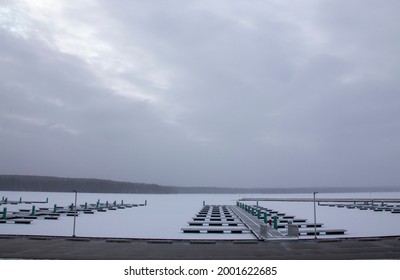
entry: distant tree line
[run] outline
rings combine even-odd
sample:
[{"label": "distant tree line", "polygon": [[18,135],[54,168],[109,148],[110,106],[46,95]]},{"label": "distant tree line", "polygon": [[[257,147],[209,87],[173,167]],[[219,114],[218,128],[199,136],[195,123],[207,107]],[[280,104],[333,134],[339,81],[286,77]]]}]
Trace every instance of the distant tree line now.
[{"label": "distant tree line", "polygon": [[157,194],[184,194],[207,193],[234,194],[250,194],[293,193],[311,193],[315,191],[323,193],[334,192],[355,192],[400,191],[400,186],[357,187],[325,187],[291,188],[233,188],[211,187],[187,187],[163,186],[156,184],[125,182],[98,179],[76,178],[51,177],[47,176],[9,175],[0,175],[0,191],[30,191],[53,192],[70,192],[74,190],[79,192],[96,193],[134,193]]}]

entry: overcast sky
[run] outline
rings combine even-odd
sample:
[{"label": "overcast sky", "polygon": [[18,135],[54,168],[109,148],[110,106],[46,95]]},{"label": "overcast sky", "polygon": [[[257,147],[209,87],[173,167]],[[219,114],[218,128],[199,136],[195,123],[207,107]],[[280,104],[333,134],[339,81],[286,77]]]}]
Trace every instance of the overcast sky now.
[{"label": "overcast sky", "polygon": [[400,0],[173,0],[169,1],[95,0],[0,0],[0,174],[23,174],[97,178],[185,186],[259,187],[400,185]]}]

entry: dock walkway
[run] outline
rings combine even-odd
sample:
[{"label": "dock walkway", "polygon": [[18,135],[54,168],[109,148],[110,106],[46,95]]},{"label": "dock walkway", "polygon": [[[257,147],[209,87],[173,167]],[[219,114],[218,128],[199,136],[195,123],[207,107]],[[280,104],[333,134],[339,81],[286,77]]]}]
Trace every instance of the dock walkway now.
[{"label": "dock walkway", "polygon": [[244,210],[236,206],[228,206],[249,228],[252,232],[258,239],[263,240],[273,238],[287,238],[283,234],[276,230],[272,228],[268,228],[267,235],[265,236],[261,236],[260,231],[261,233],[261,225],[265,224],[261,221],[255,216],[251,216],[247,214]]}]

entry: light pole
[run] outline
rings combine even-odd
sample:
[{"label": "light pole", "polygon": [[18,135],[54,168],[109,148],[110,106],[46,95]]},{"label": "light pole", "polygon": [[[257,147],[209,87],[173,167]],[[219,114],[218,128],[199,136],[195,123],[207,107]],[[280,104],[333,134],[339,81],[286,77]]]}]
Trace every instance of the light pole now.
[{"label": "light pole", "polygon": [[76,225],[77,208],[77,191],[75,190],[72,191],[75,193],[75,200],[74,209],[75,207],[74,214],[73,230],[73,234],[72,237],[76,237],[75,233]]},{"label": "light pole", "polygon": [[313,192],[313,197],[314,213],[314,238],[316,242],[317,239],[316,223],[316,199],[315,197],[318,192]]}]

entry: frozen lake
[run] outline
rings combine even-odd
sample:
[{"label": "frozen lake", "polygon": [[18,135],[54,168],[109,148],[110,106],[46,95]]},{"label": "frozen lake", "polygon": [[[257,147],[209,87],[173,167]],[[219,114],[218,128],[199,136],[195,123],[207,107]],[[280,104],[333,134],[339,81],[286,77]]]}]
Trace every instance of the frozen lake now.
[{"label": "frozen lake", "polygon": [[[115,201],[127,203],[143,203],[147,199],[147,206],[121,209],[115,211],[97,212],[91,215],[81,214],[76,220],[76,236],[140,238],[181,239],[254,239],[253,235],[249,234],[189,234],[181,232],[181,228],[188,226],[188,223],[202,207],[204,201],[208,204],[223,205],[221,204],[234,205],[238,199],[245,197],[271,197],[275,198],[288,197],[292,198],[301,197],[312,198],[312,194],[183,194],[175,195],[143,194],[106,194],[78,193],[78,204],[91,203],[96,203],[99,198],[101,202],[107,201],[111,203]],[[394,214],[387,212],[362,211],[355,209],[317,206],[317,222],[323,223],[326,228],[347,229],[346,235],[341,237],[360,236],[383,236],[400,235],[400,214]],[[0,234],[56,235],[61,236],[72,236],[73,217],[62,216],[57,220],[34,220],[30,225],[8,224],[0,224]],[[74,193],[15,192],[1,192],[0,197],[6,197],[10,200],[18,201],[21,196],[23,201],[41,201],[49,199],[47,204],[37,204],[37,207],[47,207],[52,209],[54,205],[61,206],[67,206],[74,202]],[[308,222],[313,223],[313,204],[309,202],[266,202],[259,202],[259,205],[302,218],[308,219]],[[318,197],[323,198],[333,197],[338,198],[400,198],[400,193],[352,193],[318,194]],[[32,205],[26,204],[10,205],[0,205],[2,211],[5,206],[9,212],[20,209],[30,209]],[[249,204],[256,204],[251,202],[245,202]]]}]

